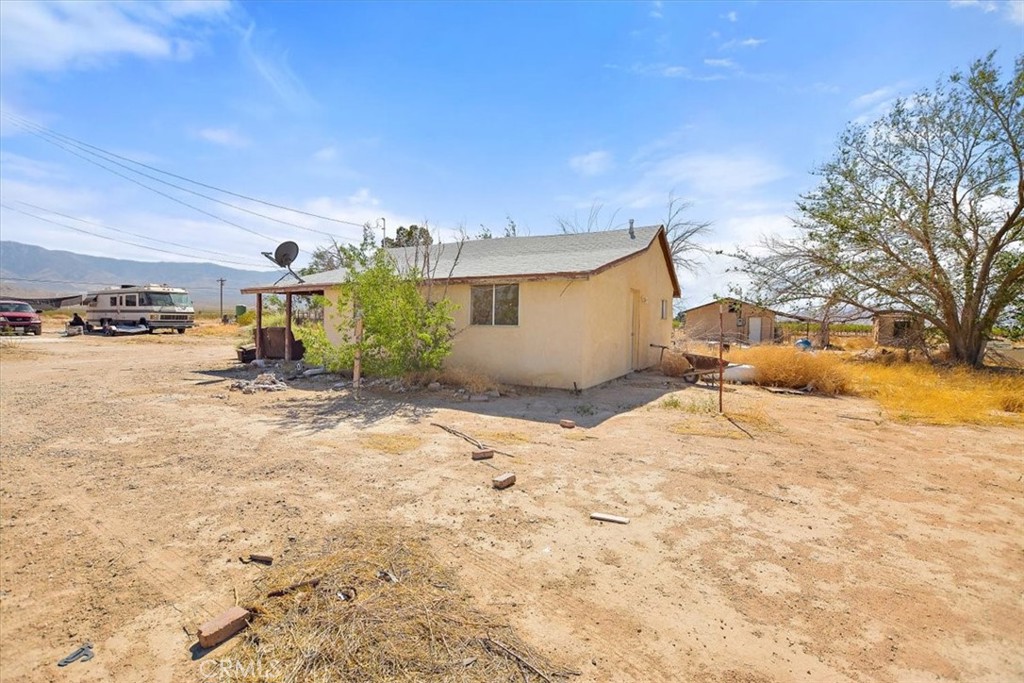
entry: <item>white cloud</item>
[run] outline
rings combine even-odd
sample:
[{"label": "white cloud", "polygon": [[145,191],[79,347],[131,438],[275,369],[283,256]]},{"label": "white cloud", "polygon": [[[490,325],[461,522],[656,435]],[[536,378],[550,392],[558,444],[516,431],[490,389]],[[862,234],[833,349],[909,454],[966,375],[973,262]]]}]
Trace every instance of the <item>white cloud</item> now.
[{"label": "white cloud", "polygon": [[247,147],[251,144],[250,140],[233,129],[227,128],[205,128],[198,131],[197,135],[201,138],[211,143],[226,147],[237,148],[242,148]]},{"label": "white cloud", "polygon": [[952,9],[972,9],[979,10],[986,14],[999,13],[1005,20],[1017,25],[1024,25],[1024,0],[949,0],[949,4]]},{"label": "white cloud", "polygon": [[316,151],[312,156],[315,161],[320,162],[330,162],[337,158],[337,149],[333,146],[327,146]]},{"label": "white cloud", "polygon": [[724,50],[739,48],[755,48],[767,42],[766,39],[750,38],[745,39],[736,39],[728,41],[719,47]]},{"label": "white cloud", "polygon": [[737,22],[739,17],[738,13],[735,11],[731,11],[721,17],[725,19],[730,22]]},{"label": "white cloud", "polygon": [[599,150],[569,158],[568,164],[574,171],[584,176],[594,176],[602,174],[606,172],[612,168],[613,163],[611,155],[607,151]]},{"label": "white cloud", "polygon": [[707,66],[717,68],[737,68],[736,63],[730,59],[705,59],[703,63]]},{"label": "white cloud", "polygon": [[293,72],[288,63],[288,52],[283,50],[274,50],[258,45],[255,25],[251,24],[242,34],[241,50],[243,58],[255,72],[290,110],[301,113],[315,106],[315,101],[297,75]]},{"label": "white cloud", "polygon": [[652,18],[659,19],[663,18],[663,4],[662,0],[655,0],[650,4],[652,4],[652,8],[648,15]]},{"label": "white cloud", "polygon": [[202,27],[223,20],[231,10],[231,4],[226,1],[125,3],[101,1],[92,2],[0,2],[0,41],[4,52],[0,69],[8,73],[22,71],[56,71],[68,68],[95,68],[124,55],[150,59],[188,59],[194,54]]},{"label": "white cloud", "polygon": [[882,87],[857,97],[850,102],[850,106],[855,109],[862,109],[880,104],[890,100],[894,97],[897,91],[896,86],[884,86]]}]

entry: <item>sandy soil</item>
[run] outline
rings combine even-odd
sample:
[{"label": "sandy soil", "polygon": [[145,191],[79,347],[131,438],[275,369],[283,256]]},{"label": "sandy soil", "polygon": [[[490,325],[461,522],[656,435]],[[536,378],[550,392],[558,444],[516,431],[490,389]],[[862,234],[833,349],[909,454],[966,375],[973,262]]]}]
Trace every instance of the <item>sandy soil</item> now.
[{"label": "sandy soil", "polygon": [[[227,390],[231,379],[256,375],[236,368],[229,340],[165,334],[142,338],[58,338],[52,333],[0,347],[0,646],[2,681],[165,681],[218,680],[191,649],[196,625],[233,603],[263,569],[238,562],[239,555],[266,549],[280,555],[296,544],[330,537],[364,519],[418,529],[459,573],[481,607],[502,614],[552,659],[580,671],[579,681],[1007,681],[1024,679],[1024,429],[911,427],[887,421],[871,401],[776,395],[746,386],[726,394],[726,406],[743,429],[713,414],[717,393],[645,372],[578,396],[556,391],[531,391],[482,403],[456,402],[449,392],[370,392],[362,403],[323,380],[295,382],[287,392],[248,395]],[[498,445],[515,456],[472,463],[468,444],[429,423],[439,422]],[[58,670],[56,662],[87,640],[95,645],[95,659]],[[516,472],[517,486],[499,493],[489,486],[495,470]],[[588,520],[594,510],[630,517],[627,527]],[[575,431],[557,427],[562,416],[578,420]]]}]

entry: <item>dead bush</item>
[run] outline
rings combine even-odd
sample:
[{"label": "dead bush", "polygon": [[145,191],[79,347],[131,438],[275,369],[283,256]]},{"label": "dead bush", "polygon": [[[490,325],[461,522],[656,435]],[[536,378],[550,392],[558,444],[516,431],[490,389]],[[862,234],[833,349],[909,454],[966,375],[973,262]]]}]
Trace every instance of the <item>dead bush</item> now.
[{"label": "dead bush", "polygon": [[774,346],[759,346],[743,349],[732,349],[726,356],[730,362],[753,365],[757,371],[755,381],[758,385],[797,389],[810,388],[814,391],[830,395],[849,394],[853,392],[850,372],[838,355],[826,352],[805,352],[792,347]]},{"label": "dead bush", "polygon": [[392,526],[350,528],[327,545],[312,552],[297,551],[296,557],[263,573],[243,606],[254,614],[251,625],[228,655],[230,681],[253,681],[272,680],[311,683],[342,681],[377,682],[480,682],[552,679],[566,675],[516,635],[510,626],[474,608],[469,595],[460,589],[453,571],[435,561],[421,537],[411,537]]},{"label": "dead bush", "polygon": [[672,351],[667,351],[662,360],[660,368],[662,373],[667,376],[674,377],[679,377],[692,370],[692,366],[682,354]]}]

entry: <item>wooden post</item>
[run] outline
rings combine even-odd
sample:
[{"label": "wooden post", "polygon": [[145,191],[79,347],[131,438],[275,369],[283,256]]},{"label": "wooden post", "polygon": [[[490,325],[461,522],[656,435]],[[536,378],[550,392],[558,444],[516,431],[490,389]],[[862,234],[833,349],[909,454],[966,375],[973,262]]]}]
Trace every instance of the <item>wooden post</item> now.
[{"label": "wooden post", "polygon": [[721,303],[719,307],[720,327],[719,352],[719,413],[723,413],[723,392],[724,376],[723,357],[724,335],[724,307]]},{"label": "wooden post", "polygon": [[256,314],[255,318],[256,326],[256,334],[255,338],[256,348],[256,359],[263,359],[262,321],[263,305],[262,293],[256,293]]},{"label": "wooden post", "polygon": [[292,294],[288,291],[285,298],[285,361],[292,361]]},{"label": "wooden post", "polygon": [[353,375],[353,386],[356,398],[360,399],[361,373],[361,344],[363,333],[363,319],[360,312],[355,312],[355,329],[354,331],[356,344],[354,360]]}]

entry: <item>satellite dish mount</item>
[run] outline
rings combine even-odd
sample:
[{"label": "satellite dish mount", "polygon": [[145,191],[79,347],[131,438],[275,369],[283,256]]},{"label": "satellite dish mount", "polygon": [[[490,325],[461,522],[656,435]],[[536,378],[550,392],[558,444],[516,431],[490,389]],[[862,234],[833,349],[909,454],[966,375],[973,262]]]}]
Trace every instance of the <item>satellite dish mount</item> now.
[{"label": "satellite dish mount", "polygon": [[273,253],[269,252],[262,252],[260,253],[280,267],[289,271],[276,281],[275,286],[290,274],[301,284],[305,281],[292,270],[291,265],[297,257],[299,252],[299,246],[293,241],[285,241],[278,246]]}]

